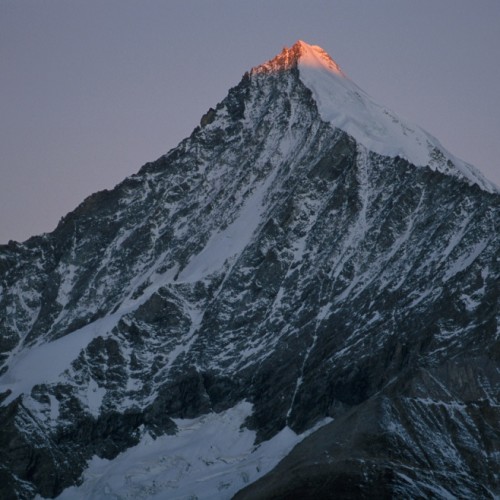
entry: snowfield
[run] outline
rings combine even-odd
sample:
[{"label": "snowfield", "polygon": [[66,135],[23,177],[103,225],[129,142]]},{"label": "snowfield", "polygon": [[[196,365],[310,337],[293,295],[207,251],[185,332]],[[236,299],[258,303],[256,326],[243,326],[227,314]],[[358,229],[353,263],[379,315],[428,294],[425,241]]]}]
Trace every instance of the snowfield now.
[{"label": "snowfield", "polygon": [[252,414],[252,404],[243,402],[229,410],[218,414],[213,413],[193,419],[174,419],[178,429],[176,435],[165,435],[154,439],[147,433],[138,445],[127,450],[111,461],[95,457],[90,461],[81,486],[68,488],[57,499],[62,500],[77,500],[118,498],[122,499],[217,500],[229,500],[237,491],[266,474],[298,443],[312,432],[332,420],[327,419],[305,433],[298,435],[286,427],[269,441],[255,445],[255,432],[242,427],[246,418]]}]

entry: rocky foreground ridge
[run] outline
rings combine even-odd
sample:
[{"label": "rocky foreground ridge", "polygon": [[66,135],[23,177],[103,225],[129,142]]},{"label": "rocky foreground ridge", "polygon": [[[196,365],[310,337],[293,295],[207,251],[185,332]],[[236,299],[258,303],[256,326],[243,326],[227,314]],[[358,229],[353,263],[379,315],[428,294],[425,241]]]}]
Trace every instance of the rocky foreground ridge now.
[{"label": "rocky foreground ridge", "polygon": [[[92,490],[93,497],[178,498],[181,491],[198,498],[330,498],[417,497],[432,498],[493,498],[500,493],[500,320],[500,193],[475,170],[449,154],[435,139],[371,102],[321,49],[300,42],[248,74],[179,146],[109,191],[96,192],[63,219],[52,233],[0,247],[0,497],[9,498],[54,497],[85,479],[81,488],[72,488],[72,497]],[[220,441],[211,462],[225,468],[224,481],[214,482],[197,473],[189,492],[182,481],[202,452],[187,459],[181,470],[170,460],[183,454],[165,447],[153,466],[180,472],[168,481],[130,475],[122,486],[82,475],[90,462],[111,464],[148,439],[158,443],[175,438],[196,422],[222,422],[236,411],[242,416],[242,436],[251,431],[254,456],[286,433],[303,436],[295,448],[282,453],[278,466],[240,465],[253,454],[225,459],[235,443]],[[369,116],[365,130],[348,117]],[[331,104],[340,95],[341,116]]]}]

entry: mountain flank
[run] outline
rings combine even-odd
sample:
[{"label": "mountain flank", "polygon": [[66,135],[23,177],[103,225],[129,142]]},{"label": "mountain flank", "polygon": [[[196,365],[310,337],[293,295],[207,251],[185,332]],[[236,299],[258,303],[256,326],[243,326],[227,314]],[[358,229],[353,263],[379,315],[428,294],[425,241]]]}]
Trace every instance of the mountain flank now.
[{"label": "mountain flank", "polygon": [[110,496],[136,498],[494,498],[500,494],[500,307],[500,195],[497,188],[471,166],[451,155],[428,133],[373,102],[321,48],[300,41],[270,61],[249,71],[223,101],[203,115],[200,125],[174,149],[110,190],[94,194],[61,220],[54,232],[0,247],[0,497],[5,498],[106,498]]}]

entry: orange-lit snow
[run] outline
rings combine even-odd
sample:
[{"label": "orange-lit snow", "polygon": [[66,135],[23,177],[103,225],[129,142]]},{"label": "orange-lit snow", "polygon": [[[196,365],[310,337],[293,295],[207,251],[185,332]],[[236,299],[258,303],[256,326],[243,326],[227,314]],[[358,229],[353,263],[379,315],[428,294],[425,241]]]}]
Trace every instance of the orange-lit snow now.
[{"label": "orange-lit snow", "polygon": [[300,40],[293,46],[297,46],[300,50],[300,63],[302,66],[319,69],[325,69],[344,77],[346,77],[336,62],[320,47],[316,45],[310,45]]}]

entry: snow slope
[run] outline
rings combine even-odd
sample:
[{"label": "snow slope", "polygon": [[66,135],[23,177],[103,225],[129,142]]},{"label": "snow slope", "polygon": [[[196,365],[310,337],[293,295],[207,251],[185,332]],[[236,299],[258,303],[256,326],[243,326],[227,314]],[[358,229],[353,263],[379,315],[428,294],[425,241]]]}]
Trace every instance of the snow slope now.
[{"label": "snow slope", "polygon": [[231,498],[239,489],[261,477],[273,468],[299,442],[312,432],[332,420],[327,419],[299,436],[287,427],[270,440],[254,446],[255,432],[242,427],[246,418],[252,414],[252,404],[243,401],[233,408],[219,414],[212,413],[193,419],[174,419],[178,429],[176,435],[167,435],[154,439],[146,434],[138,445],[127,450],[111,461],[94,457],[84,475],[84,481],[81,486],[68,488],[59,496],[59,500],[100,499],[109,498],[136,499],[140,498],[177,500],[188,499],[222,500]]},{"label": "snow slope", "polygon": [[381,155],[392,157],[400,156],[417,166],[430,166],[434,169],[464,178],[490,192],[499,191],[495,185],[483,177],[481,173],[472,166],[455,157],[445,150],[438,140],[416,125],[404,121],[393,112],[377,104],[362,90],[344,74],[340,68],[321,47],[308,44],[299,40],[295,45],[299,50],[298,66],[301,80],[312,92],[322,118],[337,128],[345,131],[368,149]]}]

